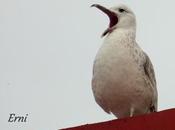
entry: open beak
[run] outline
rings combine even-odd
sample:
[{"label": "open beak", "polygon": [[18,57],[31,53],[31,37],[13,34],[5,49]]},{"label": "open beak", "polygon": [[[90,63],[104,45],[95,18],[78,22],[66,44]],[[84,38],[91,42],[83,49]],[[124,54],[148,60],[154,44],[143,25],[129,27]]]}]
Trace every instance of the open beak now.
[{"label": "open beak", "polygon": [[104,36],[110,31],[111,31],[112,27],[118,23],[118,18],[116,13],[98,4],[94,4],[90,7],[95,7],[99,9],[103,12],[108,16],[110,21],[109,26],[109,28],[101,35]]}]

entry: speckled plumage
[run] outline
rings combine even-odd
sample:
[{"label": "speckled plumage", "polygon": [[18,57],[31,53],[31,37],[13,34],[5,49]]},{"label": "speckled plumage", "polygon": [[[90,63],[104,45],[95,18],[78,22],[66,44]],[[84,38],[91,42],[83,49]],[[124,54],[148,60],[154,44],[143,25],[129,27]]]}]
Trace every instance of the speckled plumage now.
[{"label": "speckled plumage", "polygon": [[[135,41],[136,29],[135,15],[133,13],[129,8],[123,5],[119,5],[119,6],[111,8],[111,10],[116,12],[119,18],[119,21],[112,31],[107,34],[102,45],[97,54],[94,62],[92,84],[92,88],[95,99],[98,104],[108,113],[113,113],[116,117],[121,118],[143,114],[149,113],[157,110],[157,93],[155,76],[154,72],[153,67],[149,58],[146,54],[139,46]],[[122,14],[120,14],[117,11],[118,8],[123,8],[128,11],[129,15],[126,16],[127,21],[121,17],[126,17]]]}]

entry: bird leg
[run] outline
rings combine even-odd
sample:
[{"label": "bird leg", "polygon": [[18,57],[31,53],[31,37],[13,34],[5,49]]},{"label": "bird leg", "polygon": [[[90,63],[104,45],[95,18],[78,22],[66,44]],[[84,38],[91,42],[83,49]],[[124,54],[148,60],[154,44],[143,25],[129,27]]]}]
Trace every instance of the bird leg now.
[{"label": "bird leg", "polygon": [[134,113],[134,108],[132,106],[130,109],[130,117],[133,117]]}]

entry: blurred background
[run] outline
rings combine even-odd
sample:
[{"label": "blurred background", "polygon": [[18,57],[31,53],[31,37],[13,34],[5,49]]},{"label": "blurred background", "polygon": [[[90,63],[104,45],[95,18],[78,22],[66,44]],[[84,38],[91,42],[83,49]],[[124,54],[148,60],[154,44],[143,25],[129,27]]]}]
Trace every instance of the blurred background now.
[{"label": "blurred background", "polygon": [[[70,0],[0,0],[0,106],[0,129],[5,130],[55,130],[61,128],[109,120],[115,119],[114,115],[108,115],[96,104],[92,94],[91,87],[92,67],[94,58],[103,41],[100,37],[102,33],[108,26],[108,18],[98,10],[94,8],[90,8],[90,5],[97,3],[109,7],[122,3],[127,5],[135,12],[137,19],[137,40],[140,46],[147,52],[151,59],[155,69],[158,87],[159,97],[159,110],[162,110],[175,107],[175,87],[174,77],[175,69],[175,41],[174,37],[175,31],[175,10],[174,6],[175,2],[172,0],[149,0],[145,1],[123,0],[78,0],[74,1]],[[28,114],[27,123],[8,123],[9,113],[14,113],[18,116],[24,116]]]}]

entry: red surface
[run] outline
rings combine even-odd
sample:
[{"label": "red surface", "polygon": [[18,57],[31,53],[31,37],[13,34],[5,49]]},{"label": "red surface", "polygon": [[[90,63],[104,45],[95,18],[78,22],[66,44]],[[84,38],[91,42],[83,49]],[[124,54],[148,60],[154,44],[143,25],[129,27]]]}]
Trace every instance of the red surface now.
[{"label": "red surface", "polygon": [[85,125],[72,128],[62,129],[63,130],[175,130],[175,109],[169,109],[171,110],[167,110],[150,114],[146,115],[138,116],[130,118],[120,119],[118,119],[110,121],[100,123]]}]

